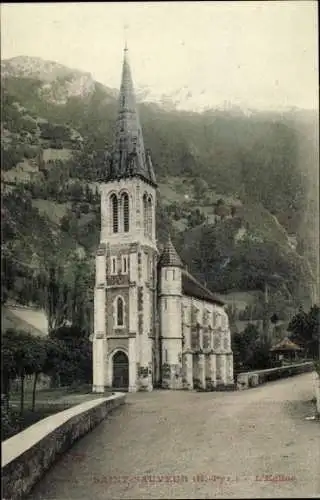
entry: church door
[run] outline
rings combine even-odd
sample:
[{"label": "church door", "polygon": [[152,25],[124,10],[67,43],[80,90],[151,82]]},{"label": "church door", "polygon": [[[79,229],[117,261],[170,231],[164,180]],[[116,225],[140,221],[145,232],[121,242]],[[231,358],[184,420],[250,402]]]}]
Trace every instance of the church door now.
[{"label": "church door", "polygon": [[128,388],[129,382],[129,364],[127,355],[122,351],[118,351],[113,357],[113,384],[112,384],[114,388]]}]

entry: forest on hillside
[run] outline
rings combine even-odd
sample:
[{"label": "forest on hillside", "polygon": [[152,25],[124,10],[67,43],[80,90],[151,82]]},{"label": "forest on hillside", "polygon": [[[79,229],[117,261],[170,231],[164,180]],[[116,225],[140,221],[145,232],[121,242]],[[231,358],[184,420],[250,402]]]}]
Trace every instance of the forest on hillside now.
[{"label": "forest on hillside", "polygon": [[[316,146],[313,140],[315,128],[313,116],[302,112],[245,114],[237,110],[225,111],[214,110],[202,113],[168,112],[155,105],[141,104],[139,108],[146,148],[150,149],[158,181],[161,186],[170,187],[175,199],[159,190],[157,216],[158,239],[160,247],[169,229],[180,253],[191,271],[215,291],[263,289],[267,280],[274,289],[284,285],[298,302],[310,293],[309,285],[317,271],[316,250],[310,236],[313,232],[317,202],[310,197],[310,188],[317,176],[315,160]],[[92,282],[94,255],[99,240],[100,218],[98,183],[103,181],[108,152],[111,148],[117,101],[108,94],[103,86],[96,83],[92,94],[86,98],[72,97],[63,105],[48,102],[39,91],[42,81],[7,76],[2,83],[2,175],[4,191],[2,213],[4,228],[2,236],[2,301],[12,296],[20,301],[31,300],[30,294],[38,280],[45,283],[52,266],[59,270],[61,280],[72,292],[77,275],[77,262],[84,258],[88,264],[87,282]],[[57,159],[45,160],[46,151],[57,151]],[[288,235],[294,235],[298,245],[294,249],[288,244]],[[214,224],[210,222],[208,215],[221,213]],[[32,300],[39,303],[40,299],[32,296]]]}]

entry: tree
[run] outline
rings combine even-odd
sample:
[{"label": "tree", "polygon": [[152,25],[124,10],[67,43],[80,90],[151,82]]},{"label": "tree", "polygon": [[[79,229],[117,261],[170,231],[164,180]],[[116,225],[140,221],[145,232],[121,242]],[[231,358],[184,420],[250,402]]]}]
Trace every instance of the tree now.
[{"label": "tree", "polygon": [[255,325],[249,323],[243,332],[233,335],[232,340],[232,348],[234,355],[235,364],[236,370],[247,370],[264,369],[270,367],[271,362],[270,351],[270,347],[269,343],[261,339],[259,332]]},{"label": "tree", "polygon": [[279,319],[278,315],[276,313],[272,314],[272,315],[270,319],[271,323],[275,325],[278,323]]},{"label": "tree", "polygon": [[259,332],[256,327],[252,324],[248,324],[243,332],[235,334],[232,339],[232,349],[234,353],[234,358],[237,369],[248,369],[251,361],[254,355],[257,345],[259,337]]},{"label": "tree", "polygon": [[46,357],[44,362],[42,372],[52,378],[51,379],[51,383],[55,386],[56,382],[58,386],[60,386],[61,374],[64,373],[68,365],[69,360],[66,346],[62,341],[55,337],[54,332],[52,334],[53,338],[45,338]]},{"label": "tree", "polygon": [[293,340],[303,345],[308,355],[314,358],[318,356],[320,357],[320,310],[319,306],[315,305],[310,308],[308,313],[305,312],[302,307],[300,307],[298,313],[293,317],[288,326],[288,331],[291,332]]},{"label": "tree", "polygon": [[94,200],[94,195],[91,188],[90,188],[89,184],[86,184],[85,186],[84,199],[85,199],[87,203],[92,204]]},{"label": "tree", "polygon": [[190,228],[197,227],[197,226],[202,224],[205,220],[205,217],[203,213],[197,208],[196,210],[192,210],[188,215],[187,217],[188,221],[188,227]]},{"label": "tree", "polygon": [[64,281],[63,270],[61,267],[51,264],[44,274],[42,274],[39,284],[43,292],[41,304],[44,308],[48,319],[48,323],[49,335],[55,329],[60,327],[65,324],[67,320],[68,300],[68,287]]},{"label": "tree", "polygon": [[2,364],[1,368],[2,376],[2,388],[1,393],[4,394],[5,399],[7,408],[7,412],[9,408],[10,396],[10,383],[17,375],[17,368],[15,364],[14,351],[14,341],[17,333],[13,330],[7,330],[2,334],[1,352]]},{"label": "tree", "polygon": [[69,315],[72,325],[79,330],[89,332],[91,329],[91,320],[93,300],[94,276],[92,270],[87,262],[76,258],[71,268],[72,276],[72,284],[70,284],[69,301]]},{"label": "tree", "polygon": [[[5,390],[9,401],[10,380],[20,377],[20,417],[22,418],[24,410],[24,386],[25,376],[41,372],[45,357],[45,349],[41,339],[33,336],[29,333],[19,330],[9,329],[4,332],[2,340],[3,373],[5,382]],[[34,388],[33,404],[35,400],[35,390]]]},{"label": "tree", "polygon": [[206,181],[200,177],[196,177],[193,184],[194,192],[196,199],[199,200],[204,197],[205,197],[208,191],[208,185]]},{"label": "tree", "polygon": [[60,347],[62,355],[59,361],[60,367],[59,377],[62,385],[70,385],[75,382],[91,383],[92,373],[92,344],[89,339],[89,332],[78,327],[72,326],[64,326],[52,332],[52,338]]},{"label": "tree", "polygon": [[47,356],[45,339],[38,337],[33,337],[31,343],[30,341],[31,358],[30,371],[32,371],[34,375],[33,387],[32,396],[32,411],[36,410],[35,409],[36,393],[36,388],[39,375],[43,372],[45,363]]}]

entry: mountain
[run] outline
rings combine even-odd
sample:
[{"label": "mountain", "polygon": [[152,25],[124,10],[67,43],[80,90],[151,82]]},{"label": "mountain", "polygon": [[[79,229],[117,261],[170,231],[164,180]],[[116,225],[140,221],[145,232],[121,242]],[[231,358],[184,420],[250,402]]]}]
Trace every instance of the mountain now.
[{"label": "mountain", "polygon": [[[310,285],[318,271],[317,244],[314,240],[315,222],[318,216],[316,187],[318,182],[316,157],[318,149],[315,114],[302,110],[291,110],[285,113],[243,111],[238,109],[208,110],[202,113],[170,110],[158,103],[141,102],[139,106],[146,147],[151,150],[159,185],[159,202],[157,211],[158,235],[160,245],[169,227],[179,251],[192,271],[213,289],[222,291],[262,289],[271,276],[278,276],[274,289],[286,287],[298,302],[310,296]],[[93,258],[98,242],[100,221],[98,185],[103,178],[107,151],[111,146],[117,107],[117,91],[94,81],[90,74],[37,58],[19,57],[2,62],[2,162],[1,181],[4,195],[2,213],[5,229],[2,233],[4,296],[26,301],[30,290],[50,261],[60,269],[68,286],[75,281],[74,271],[79,260],[88,264],[88,272],[92,278]]]},{"label": "mountain", "polygon": [[[1,77],[4,79],[17,78],[30,79],[38,82],[38,91],[39,97],[51,103],[63,105],[67,103],[68,99],[74,97],[78,97],[83,98],[88,97],[94,93],[96,83],[93,79],[90,73],[83,72],[75,69],[71,69],[61,64],[51,61],[46,61],[36,57],[19,56],[1,62]],[[117,91],[104,87],[106,95],[115,98],[117,97]]]}]

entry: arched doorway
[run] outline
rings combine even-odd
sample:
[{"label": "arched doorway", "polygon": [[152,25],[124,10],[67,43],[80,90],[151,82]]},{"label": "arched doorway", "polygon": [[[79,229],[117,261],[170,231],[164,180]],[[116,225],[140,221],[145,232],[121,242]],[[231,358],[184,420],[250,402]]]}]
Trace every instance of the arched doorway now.
[{"label": "arched doorway", "polygon": [[117,351],[114,355],[112,360],[113,364],[113,375],[112,386],[115,388],[128,388],[129,382],[129,365],[128,356],[122,351]]}]

